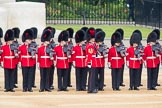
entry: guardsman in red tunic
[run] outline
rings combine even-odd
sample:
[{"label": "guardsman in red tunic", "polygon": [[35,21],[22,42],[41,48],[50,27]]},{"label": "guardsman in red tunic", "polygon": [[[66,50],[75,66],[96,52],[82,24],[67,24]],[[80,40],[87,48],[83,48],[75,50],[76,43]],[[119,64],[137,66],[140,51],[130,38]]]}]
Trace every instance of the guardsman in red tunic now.
[{"label": "guardsman in red tunic", "polygon": [[33,35],[33,30],[31,29],[26,29],[23,34],[22,36],[22,40],[23,44],[19,47],[20,55],[19,53],[20,58],[19,56],[20,60],[19,58],[20,63],[19,61],[19,66],[23,67],[22,68],[23,84],[23,92],[28,92],[26,91],[33,92],[32,88],[33,76],[33,69],[34,65],[33,60],[34,56],[32,56],[32,49],[30,48],[30,44],[34,34]]},{"label": "guardsman in red tunic", "polygon": [[33,78],[32,81],[33,79],[32,83],[32,87],[35,88],[36,88],[35,81],[36,67],[36,56],[38,47],[38,44],[36,42],[38,30],[36,27],[32,27],[31,29],[33,30],[33,35],[34,33],[33,38],[31,42],[30,47],[34,48],[33,49],[32,53],[33,51],[33,54],[31,55],[35,56],[35,59],[33,56],[32,60],[33,59],[34,66],[33,67],[33,73],[32,71],[33,75],[32,74]]},{"label": "guardsman in red tunic", "polygon": [[97,52],[97,54],[92,56],[95,57],[97,65],[96,63],[96,70],[95,68],[96,74],[96,86],[99,91],[104,91],[103,86],[104,88],[104,74],[105,62],[105,58],[106,58],[108,53],[108,49],[104,43],[103,44],[105,36],[105,32],[101,30],[102,31],[98,31],[95,36],[95,43],[96,41],[95,49]]},{"label": "guardsman in red tunic", "polygon": [[2,46],[2,59],[1,64],[4,69],[5,87],[5,92],[16,92],[12,89],[14,89],[14,72],[16,67],[15,58],[14,52],[15,51],[11,50],[11,46],[13,45],[14,38],[14,34],[13,30],[9,29],[10,30],[7,30],[5,34],[4,39],[6,43],[6,44]]},{"label": "guardsman in red tunic", "polygon": [[157,64],[158,64],[156,60],[157,56],[156,58],[155,51],[155,47],[154,47],[156,44],[157,34],[154,32],[152,32],[148,35],[147,40],[147,45],[144,50],[144,54],[143,59],[145,60],[145,64],[147,68],[147,89],[150,90],[157,90],[156,87],[156,80],[157,76],[156,78]]},{"label": "guardsman in red tunic", "polygon": [[49,30],[45,30],[43,33],[41,38],[43,39],[41,40],[43,43],[38,49],[38,66],[40,69],[40,77],[41,75],[40,82],[40,88],[39,92],[41,92],[46,91],[51,92],[49,82],[49,78],[51,66],[52,62],[51,61],[55,58],[50,58],[50,54],[51,50],[49,47],[50,41],[52,36],[50,35],[52,35],[50,31]]},{"label": "guardsman in red tunic", "polygon": [[142,58],[140,54],[141,53],[139,48],[138,50],[138,46],[140,43],[140,37],[138,33],[133,33],[130,39],[130,43],[131,45],[127,50],[127,58],[126,56],[127,65],[129,68],[130,83],[130,87],[129,90],[139,90],[138,87],[139,86],[138,79],[139,79],[138,76],[140,69],[140,63]]},{"label": "guardsman in red tunic", "polygon": [[95,70],[97,66],[96,59],[96,58],[97,57],[93,56],[97,54],[97,51],[95,49],[95,34],[96,32],[94,28],[92,27],[90,27],[86,32],[87,43],[86,48],[86,57],[87,55],[85,62],[86,62],[86,66],[89,68],[89,72],[88,85],[88,93],[97,93],[98,91],[96,84],[96,72]]},{"label": "guardsman in red tunic", "polygon": [[121,34],[119,32],[115,32],[115,34],[114,32],[111,38],[111,43],[112,47],[109,49],[108,58],[108,67],[111,68],[112,83],[112,87],[114,91],[115,90],[119,91],[121,89],[119,89],[121,81],[120,78],[121,78],[121,74],[120,74],[122,70],[122,68],[123,62],[122,64],[123,59],[120,52],[121,51],[120,47],[121,41]]},{"label": "guardsman in red tunic", "polygon": [[[72,40],[74,31],[73,28],[68,28],[67,31],[69,33],[68,44],[69,49],[72,50],[73,46]],[[68,77],[68,87],[72,87],[71,82],[71,75],[72,61],[72,57],[69,57],[68,61],[69,63]]]},{"label": "guardsman in red tunic", "polygon": [[[20,29],[16,27],[12,29],[14,32],[14,39],[13,43],[15,48],[14,53],[15,53],[19,54],[18,53],[19,44],[17,40],[19,38],[20,30]],[[14,88],[18,88],[19,87],[15,84],[18,84],[18,67],[19,57],[16,57],[15,60],[16,66],[14,74],[14,79],[15,77],[14,82]]]},{"label": "guardsman in red tunic", "polygon": [[161,46],[159,41],[160,39],[160,30],[158,29],[154,29],[153,32],[155,32],[157,35],[156,45],[157,49],[157,55],[156,53],[157,57],[156,59],[158,64],[157,65],[156,78],[157,76],[156,80],[156,84],[157,82],[156,86],[160,86],[160,84],[158,82],[158,77],[160,64],[162,51],[162,46]]},{"label": "guardsman in red tunic", "polygon": [[[124,71],[125,63],[124,56],[122,59],[122,65],[123,63],[122,67],[121,76],[120,74],[121,78],[119,79],[121,79],[120,86],[123,86],[124,88],[125,84],[123,82]],[[122,35],[121,36],[122,44],[120,44],[124,47],[125,47],[124,42],[123,44],[124,34],[124,30],[121,28],[119,28],[115,31],[118,32]]]},{"label": "guardsman in red tunic", "polygon": [[[51,61],[52,63],[51,62],[51,67],[49,75],[49,81],[50,89],[53,90],[54,88],[54,84],[53,86],[54,81],[53,83],[54,79],[54,75],[55,65],[54,67],[55,63],[55,56],[53,61]],[[49,44],[50,49],[54,49],[56,46],[56,44],[53,39],[55,34],[55,30],[56,32],[55,28],[49,26],[45,28],[44,31],[47,30],[49,30],[51,33],[51,37],[52,35],[50,42],[50,46]],[[50,57],[51,58],[54,56],[54,52],[49,53],[51,54]]]},{"label": "guardsman in red tunic", "polygon": [[82,30],[78,30],[75,35],[75,40],[76,44],[73,48],[72,53],[73,62],[74,62],[73,64],[75,67],[76,83],[76,91],[85,91],[86,89],[87,73],[87,68],[85,64],[86,53],[85,52],[85,32]]},{"label": "guardsman in red tunic", "polygon": [[[138,50],[139,49],[141,53],[139,54],[142,56],[144,52],[144,47],[141,42],[142,38],[142,34],[140,30],[137,30],[133,31],[133,34],[136,33],[140,34],[138,35],[140,38],[140,42],[138,46]],[[138,87],[143,86],[143,84],[141,82],[142,71],[143,65],[143,59],[141,59],[140,64],[140,69],[138,73]]]},{"label": "guardsman in red tunic", "polygon": [[67,31],[63,31],[59,34],[58,39],[59,45],[54,48],[54,50],[56,57],[56,66],[57,70],[58,82],[58,91],[69,91],[67,90],[68,76],[68,71],[69,65],[68,60],[68,56],[71,56],[66,54],[68,54],[68,50],[66,46],[67,46],[68,36],[69,36]]}]

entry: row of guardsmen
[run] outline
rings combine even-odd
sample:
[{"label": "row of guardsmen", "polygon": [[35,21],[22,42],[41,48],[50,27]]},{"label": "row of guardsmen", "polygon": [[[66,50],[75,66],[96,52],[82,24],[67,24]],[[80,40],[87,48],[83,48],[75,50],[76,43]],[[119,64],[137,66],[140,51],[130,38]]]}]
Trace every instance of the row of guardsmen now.
[{"label": "row of guardsmen", "polygon": [[[161,86],[158,83],[158,79],[159,67],[162,60],[162,50],[161,46],[159,42],[160,36],[160,31],[157,29],[153,30],[147,37],[147,45],[144,47],[141,42],[142,38],[142,34],[140,30],[135,30],[132,34],[130,38],[130,45],[127,49],[122,41],[124,37],[124,33],[123,29],[119,28],[112,34],[111,39],[111,46],[109,49],[104,43],[105,36],[105,32],[101,28],[96,29],[92,27],[83,27],[75,33],[75,37],[74,38],[76,43],[75,46],[72,42],[74,31],[71,27],[61,32],[58,37],[58,46],[53,40],[55,33],[55,28],[51,27],[46,27],[43,31],[41,38],[41,44],[39,47],[35,40],[37,39],[37,33],[38,31],[36,27],[31,28],[27,29],[23,32],[22,39],[23,44],[21,46],[17,40],[19,37],[20,32],[19,28],[8,29],[4,35],[4,45],[0,40],[0,50],[1,60],[0,58],[1,65],[4,69],[4,76],[5,92],[15,92],[14,88],[17,88],[18,79],[17,77],[18,67],[22,68],[23,84],[23,92],[33,92],[32,88],[35,88],[35,80],[36,64],[40,71],[40,88],[39,92],[43,92],[46,91],[51,92],[54,88],[53,84],[54,76],[54,71],[55,67],[57,68],[58,86],[58,91],[68,91],[67,87],[72,87],[71,82],[71,69],[73,65],[75,67],[76,85],[76,91],[88,91],[88,93],[96,93],[99,91],[104,91],[104,80],[105,58],[108,58],[106,62],[108,66],[111,70],[112,84],[112,89],[116,91],[120,90],[120,86],[125,86],[123,82],[123,76],[125,64],[129,67],[129,73],[130,79],[129,90],[139,90],[139,87],[142,86],[141,81],[141,77],[143,65],[147,68],[147,90],[157,90],[155,86]],[[0,38],[3,38],[3,32],[0,27]],[[85,87],[88,81],[88,89]]]}]

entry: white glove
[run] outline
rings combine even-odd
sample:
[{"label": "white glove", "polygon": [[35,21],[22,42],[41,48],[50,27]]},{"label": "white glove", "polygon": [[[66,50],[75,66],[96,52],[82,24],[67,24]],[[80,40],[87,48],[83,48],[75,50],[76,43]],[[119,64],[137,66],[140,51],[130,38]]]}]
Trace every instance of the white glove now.
[{"label": "white glove", "polygon": [[111,69],[111,63],[109,62],[107,64],[109,69],[110,67]]},{"label": "white glove", "polygon": [[75,65],[76,66],[74,61],[73,60],[73,64],[72,64],[75,69]]},{"label": "white glove", "polygon": [[129,61],[126,62],[127,67],[129,67]]},{"label": "white glove", "polygon": [[89,62],[87,66],[89,68],[91,68],[91,64]]},{"label": "white glove", "polygon": [[56,61],[52,61],[54,62],[54,68],[56,65]]},{"label": "white glove", "polygon": [[40,65],[41,64],[37,63],[37,68],[40,69]]},{"label": "white glove", "polygon": [[53,57],[51,58],[50,59],[50,60],[54,60],[54,57]]},{"label": "white glove", "polygon": [[1,66],[3,69],[4,65],[3,62],[1,62]]},{"label": "white glove", "polygon": [[147,66],[147,64],[145,60],[144,63],[145,69]]},{"label": "white glove", "polygon": [[20,63],[19,61],[18,66],[21,70],[21,62]]}]

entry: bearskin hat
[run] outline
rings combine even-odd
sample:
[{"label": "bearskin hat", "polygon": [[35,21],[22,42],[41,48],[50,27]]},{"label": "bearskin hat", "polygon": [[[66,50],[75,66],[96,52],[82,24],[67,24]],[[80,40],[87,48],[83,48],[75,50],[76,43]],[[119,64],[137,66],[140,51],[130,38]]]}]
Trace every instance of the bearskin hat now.
[{"label": "bearskin hat", "polygon": [[137,29],[138,30],[134,30],[133,33],[138,33],[140,37],[140,40],[142,40],[142,32],[141,31]]},{"label": "bearskin hat", "polygon": [[56,29],[54,28],[49,26],[47,27],[42,31],[49,30],[51,33],[51,35],[53,39],[56,31]]},{"label": "bearskin hat", "polygon": [[14,27],[16,28],[12,28],[13,32],[14,32],[14,36],[15,38],[19,38],[20,30],[18,27]]},{"label": "bearskin hat", "polygon": [[4,38],[5,42],[9,41],[14,40],[14,31],[12,29],[8,29],[5,34]]},{"label": "bearskin hat", "polygon": [[104,31],[100,31],[96,33],[95,38],[95,42],[103,42],[105,37],[105,32]]},{"label": "bearskin hat", "polygon": [[135,32],[136,33],[133,33],[130,39],[130,45],[134,45],[132,44],[135,43],[139,44],[141,40],[140,36],[141,38],[140,34]]},{"label": "bearskin hat", "polygon": [[51,32],[49,30],[45,30],[42,34],[41,38],[41,42],[50,41],[52,36]]},{"label": "bearskin hat", "polygon": [[36,39],[38,34],[38,29],[35,27],[30,28],[33,30],[34,36],[33,38]]},{"label": "bearskin hat", "polygon": [[58,42],[64,41],[68,41],[69,33],[65,30],[61,32],[58,37]]},{"label": "bearskin hat", "polygon": [[25,42],[27,39],[32,40],[34,36],[33,30],[31,29],[26,29],[23,34],[22,37],[22,42]]},{"label": "bearskin hat", "polygon": [[148,35],[147,39],[147,43],[152,42],[156,42],[157,38],[157,34],[155,32],[152,32]]},{"label": "bearskin hat", "polygon": [[69,38],[73,38],[74,31],[73,28],[68,28],[67,31],[69,34]]},{"label": "bearskin hat", "polygon": [[112,34],[111,39],[111,45],[114,46],[116,42],[117,43],[121,43],[121,34],[118,32],[116,32]]},{"label": "bearskin hat", "polygon": [[75,42],[77,43],[81,42],[85,40],[85,32],[82,30],[78,30],[75,35]]},{"label": "bearskin hat", "polygon": [[155,32],[157,35],[157,40],[161,39],[160,38],[160,30],[158,29],[154,29],[153,32]]},{"label": "bearskin hat", "polygon": [[86,37],[87,41],[88,41],[93,38],[95,38],[95,34],[96,32],[94,28],[92,27],[88,29],[87,29],[86,33]]},{"label": "bearskin hat", "polygon": [[118,28],[118,30],[117,28],[115,32],[119,32],[121,34],[121,38],[123,41],[124,37],[124,30],[122,28]]}]

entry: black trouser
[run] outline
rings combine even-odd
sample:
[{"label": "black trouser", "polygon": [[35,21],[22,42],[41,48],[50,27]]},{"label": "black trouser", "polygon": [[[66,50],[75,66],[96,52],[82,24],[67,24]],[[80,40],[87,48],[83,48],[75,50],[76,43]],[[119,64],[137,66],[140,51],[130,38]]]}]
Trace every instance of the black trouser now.
[{"label": "black trouser", "polygon": [[40,68],[40,90],[48,90],[49,88],[49,78],[50,68]]},{"label": "black trouser", "polygon": [[96,84],[96,68],[91,67],[93,68],[89,69],[89,73],[88,84],[88,91],[91,92],[96,89],[97,89]]},{"label": "black trouser", "polygon": [[49,78],[49,85],[50,87],[53,86],[54,76],[54,70],[55,68],[53,64],[50,69]]},{"label": "black trouser", "polygon": [[87,71],[86,68],[80,68],[76,67],[76,73],[75,71],[76,79],[76,89],[79,90],[85,90],[86,88],[87,75]]},{"label": "black trouser", "polygon": [[58,84],[58,89],[62,90],[63,89],[67,89],[67,83],[68,79],[67,81],[68,77],[68,69],[61,69],[57,68]]},{"label": "black trouser", "polygon": [[115,89],[119,89],[121,78],[120,80],[121,76],[120,77],[121,69],[123,68],[113,68],[111,69],[112,81],[112,88]]},{"label": "black trouser", "polygon": [[33,77],[32,86],[35,86],[35,80],[36,68],[36,63],[33,67],[33,76],[32,74]]},{"label": "black trouser", "polygon": [[138,79],[139,70],[141,69],[135,69],[131,68],[129,69],[130,83],[130,88],[134,88],[132,87],[137,88],[138,86],[138,84],[139,80],[138,82],[139,77]]},{"label": "black trouser", "polygon": [[14,84],[18,84],[18,66],[16,64],[16,68],[14,70]]},{"label": "black trouser", "polygon": [[32,86],[33,76],[33,67],[22,67],[23,83],[23,90],[32,90]]},{"label": "black trouser", "polygon": [[12,90],[14,87],[14,73],[15,69],[10,69],[4,68],[5,82],[5,87],[3,87],[7,90]]},{"label": "black trouser", "polygon": [[69,87],[71,84],[71,74],[72,62],[69,62],[68,75],[67,73],[68,77],[67,81],[68,79],[67,84]]},{"label": "black trouser", "polygon": [[141,82],[142,71],[143,65],[144,64],[140,64],[140,68],[138,74],[138,86],[140,86]]},{"label": "black trouser", "polygon": [[120,81],[120,85],[123,84],[123,79],[124,69],[125,65],[123,63],[122,68],[120,74],[120,78],[121,76]]},{"label": "black trouser", "polygon": [[158,80],[159,68],[160,64],[158,64],[156,70],[155,75],[156,73],[156,78],[155,81],[156,79],[156,84],[158,84]]},{"label": "black trouser", "polygon": [[102,90],[104,86],[104,67],[98,67],[100,68],[96,68],[96,87],[100,90]]},{"label": "black trouser", "polygon": [[147,88],[150,89],[156,87],[156,73],[157,69],[155,68],[147,68]]}]

